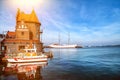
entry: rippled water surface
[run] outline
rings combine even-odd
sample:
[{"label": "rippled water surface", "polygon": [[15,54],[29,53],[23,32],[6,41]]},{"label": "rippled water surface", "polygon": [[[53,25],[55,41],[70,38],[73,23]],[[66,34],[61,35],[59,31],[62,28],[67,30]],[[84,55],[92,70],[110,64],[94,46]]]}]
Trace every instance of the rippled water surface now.
[{"label": "rippled water surface", "polygon": [[[0,69],[2,72],[0,74],[2,78],[0,79],[10,80],[8,79],[13,80],[13,79],[7,77],[10,77],[12,75],[12,78],[15,80],[19,79],[20,80],[120,80],[120,47],[105,47],[101,48],[85,48],[67,49],[46,49],[46,51],[52,50],[51,51],[53,52],[54,56],[54,58],[48,61],[48,64],[44,63],[45,64],[36,64],[36,63],[32,65],[18,66],[17,64],[17,68],[14,64],[14,66],[11,66],[17,71],[13,70],[12,73],[9,71],[10,74],[6,74],[9,72],[6,72],[4,71],[6,67],[6,66],[1,65],[0,68]],[[22,70],[23,70],[21,73],[19,72]],[[16,72],[13,73],[13,71],[14,71]],[[21,76],[21,78],[18,77]],[[33,78],[30,77],[32,76]],[[28,68],[30,69],[27,69]]]},{"label": "rippled water surface", "polygon": [[67,49],[51,49],[51,52],[52,50],[54,54],[54,58],[53,59],[49,61],[49,63],[42,72],[43,76],[44,76],[44,80],[120,80],[120,47],[105,47],[103,48],[85,48]]}]

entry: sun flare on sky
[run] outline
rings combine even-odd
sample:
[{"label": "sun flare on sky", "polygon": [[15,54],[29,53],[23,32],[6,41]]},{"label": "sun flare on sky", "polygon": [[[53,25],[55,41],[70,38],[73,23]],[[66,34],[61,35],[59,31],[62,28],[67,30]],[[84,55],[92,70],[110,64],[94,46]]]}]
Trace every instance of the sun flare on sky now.
[{"label": "sun flare on sky", "polygon": [[46,1],[40,0],[11,0],[10,4],[11,3],[13,3],[9,5],[13,8],[17,8],[15,7],[22,9],[26,9],[24,10],[28,9],[26,10],[30,9],[31,11],[31,8],[40,8],[38,7],[42,6],[42,4]]}]

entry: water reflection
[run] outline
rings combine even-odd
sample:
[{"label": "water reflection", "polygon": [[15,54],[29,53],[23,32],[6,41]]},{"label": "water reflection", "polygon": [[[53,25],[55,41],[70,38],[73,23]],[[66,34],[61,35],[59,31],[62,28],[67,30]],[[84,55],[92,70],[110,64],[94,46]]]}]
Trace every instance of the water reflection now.
[{"label": "water reflection", "polygon": [[8,63],[5,65],[0,65],[0,69],[1,68],[0,70],[3,72],[0,72],[0,80],[42,80],[41,69],[45,67],[47,64],[47,62],[36,62],[34,63]]}]

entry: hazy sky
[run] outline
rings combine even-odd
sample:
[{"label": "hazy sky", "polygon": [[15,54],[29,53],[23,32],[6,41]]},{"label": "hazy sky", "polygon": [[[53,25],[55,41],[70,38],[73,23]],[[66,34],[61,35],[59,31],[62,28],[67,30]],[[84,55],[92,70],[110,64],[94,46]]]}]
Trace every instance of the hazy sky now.
[{"label": "hazy sky", "polygon": [[16,26],[15,18],[17,10],[17,8],[19,8],[26,13],[31,13],[32,9],[34,8],[37,15],[42,25],[41,26],[42,30],[43,28],[43,32],[42,39],[45,44],[52,43],[57,43],[58,41],[58,36],[60,33],[61,43],[67,43],[68,37],[68,33],[70,33],[70,43],[73,44],[75,43],[83,45],[91,45],[116,44],[120,44],[120,0],[0,0],[0,33],[3,33],[1,32],[10,30],[14,31],[15,29],[15,24]]}]

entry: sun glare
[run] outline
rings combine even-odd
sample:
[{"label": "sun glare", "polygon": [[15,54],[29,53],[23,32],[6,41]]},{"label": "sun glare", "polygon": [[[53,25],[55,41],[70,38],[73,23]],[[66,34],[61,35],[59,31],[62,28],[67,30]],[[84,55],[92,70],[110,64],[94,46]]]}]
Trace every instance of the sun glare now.
[{"label": "sun glare", "polygon": [[17,2],[21,5],[34,6],[39,4],[40,2],[41,4],[41,0],[16,0],[16,2]]},{"label": "sun glare", "polygon": [[11,3],[12,3],[11,5],[12,7],[23,8],[21,9],[27,8],[25,9],[37,8],[42,5],[44,1],[42,0],[11,0],[10,4]]}]

